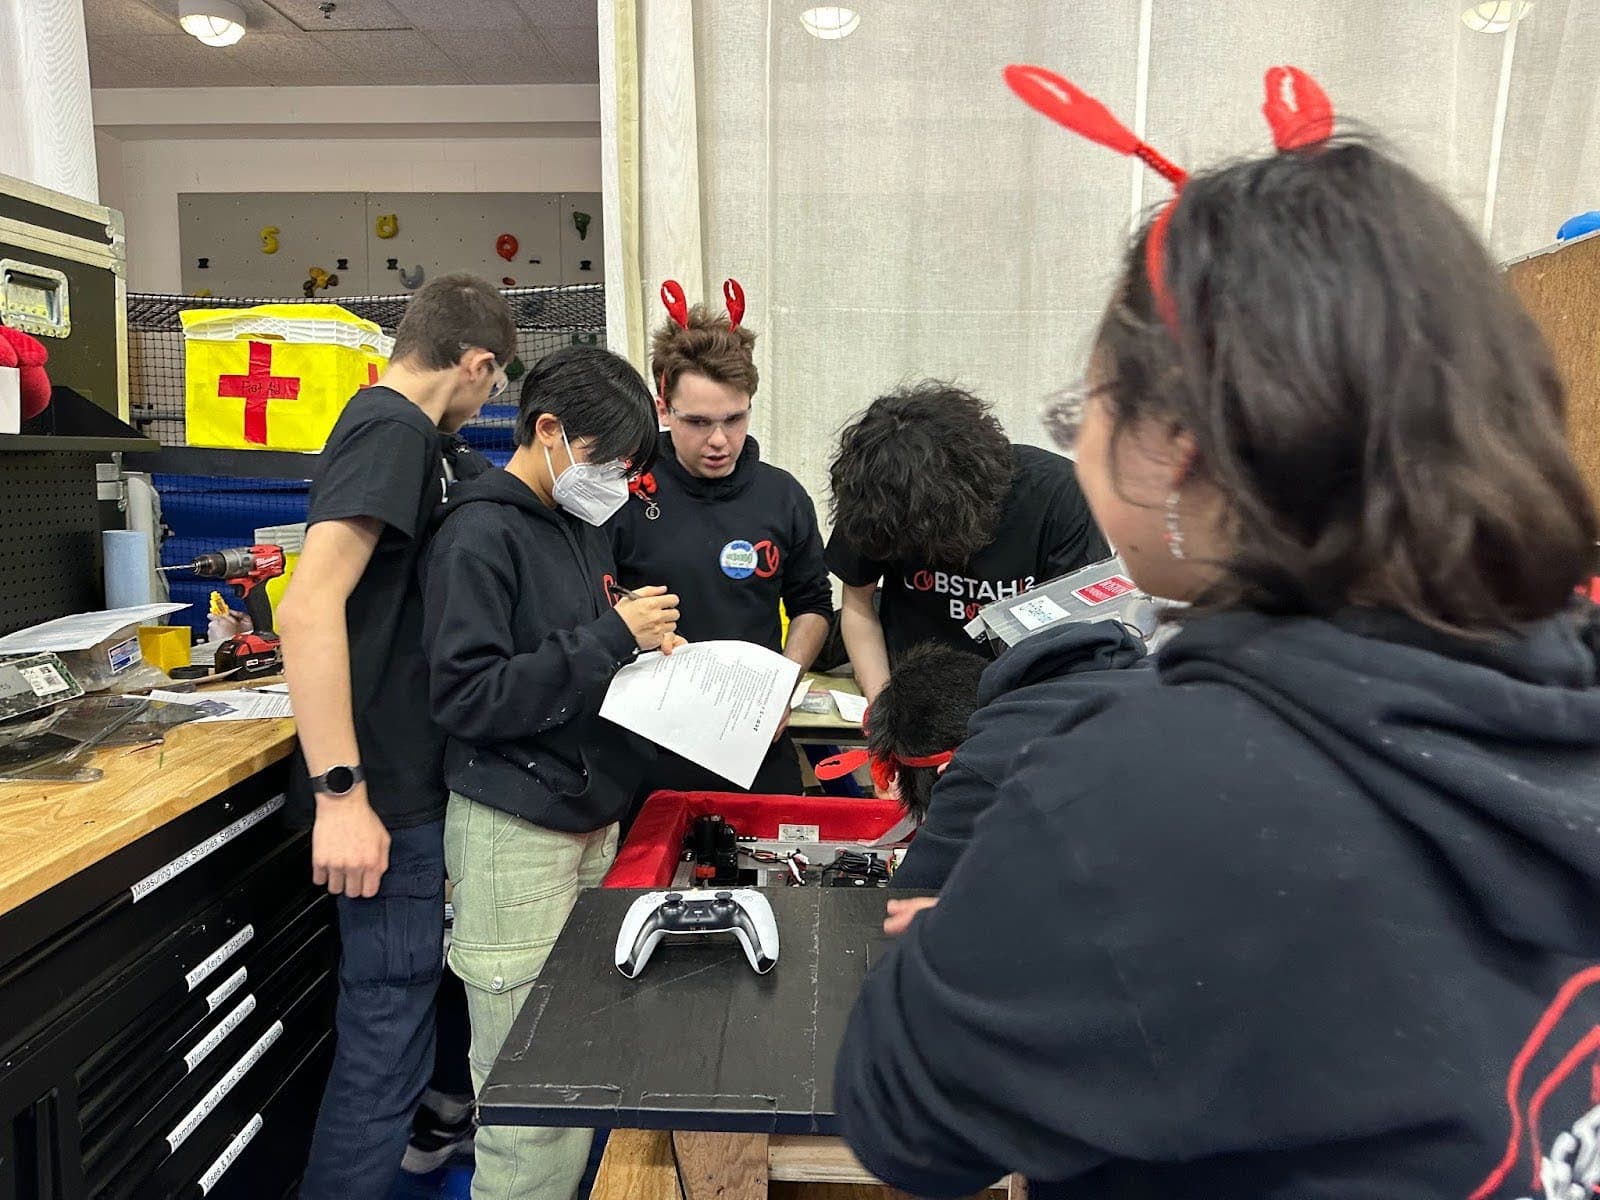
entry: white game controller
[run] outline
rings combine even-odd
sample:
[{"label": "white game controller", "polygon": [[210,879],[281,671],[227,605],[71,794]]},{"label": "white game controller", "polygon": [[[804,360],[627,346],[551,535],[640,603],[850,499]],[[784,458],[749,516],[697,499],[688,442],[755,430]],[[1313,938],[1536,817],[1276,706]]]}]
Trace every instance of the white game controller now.
[{"label": "white game controller", "polygon": [[638,978],[659,942],[666,936],[695,935],[731,932],[738,939],[751,966],[759,975],[771,970],[779,956],[779,933],[768,899],[755,889],[714,890],[653,891],[639,896],[631,905],[621,925],[615,949],[615,961],[619,971],[629,978]]}]

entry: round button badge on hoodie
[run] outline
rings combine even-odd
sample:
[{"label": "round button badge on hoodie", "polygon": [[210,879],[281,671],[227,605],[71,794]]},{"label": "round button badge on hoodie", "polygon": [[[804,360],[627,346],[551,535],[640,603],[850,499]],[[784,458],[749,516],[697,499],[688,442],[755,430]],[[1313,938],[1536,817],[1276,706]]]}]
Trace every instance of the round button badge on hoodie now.
[{"label": "round button badge on hoodie", "polygon": [[748,541],[740,539],[729,542],[721,550],[719,557],[719,564],[724,574],[731,579],[740,580],[747,579],[755,573],[757,565],[757,556],[754,546]]}]

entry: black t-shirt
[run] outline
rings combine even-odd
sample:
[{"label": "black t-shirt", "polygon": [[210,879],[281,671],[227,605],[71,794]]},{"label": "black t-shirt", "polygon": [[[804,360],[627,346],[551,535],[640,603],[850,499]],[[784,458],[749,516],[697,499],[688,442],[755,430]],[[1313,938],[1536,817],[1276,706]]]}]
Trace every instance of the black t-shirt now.
[{"label": "black t-shirt", "polygon": [[[418,825],[442,817],[447,797],[442,768],[444,736],[431,719],[428,700],[428,670],[422,642],[422,601],[417,568],[431,522],[446,493],[445,441],[424,412],[404,396],[386,387],[369,387],[350,400],[321,453],[310,494],[308,525],[335,520],[371,517],[384,525],[371,559],[347,602],[352,710],[370,804],[391,830]],[[311,820],[313,803],[304,756],[296,752],[291,769],[290,812],[304,822]]]},{"label": "black t-shirt", "polygon": [[1093,519],[1078,484],[1072,461],[1048,451],[1027,445],[1013,445],[1015,473],[993,540],[963,566],[917,561],[880,562],[864,558],[835,533],[826,548],[827,567],[847,586],[863,586],[883,580],[879,612],[891,666],[907,648],[929,640],[971,651],[976,644],[963,628],[985,604],[1027,591],[1038,584],[1109,557],[1110,550]]},{"label": "black t-shirt", "polygon": [[780,600],[791,620],[808,612],[831,618],[832,596],[815,509],[809,496],[791,474],[760,460],[756,439],[748,437],[734,472],[722,479],[702,479],[687,472],[678,460],[669,435],[663,433],[660,456],[652,473],[635,482],[629,501],[607,525],[621,582],[628,589],[662,584],[681,597],[678,633],[690,641],[724,639],[748,641],[781,652]]}]

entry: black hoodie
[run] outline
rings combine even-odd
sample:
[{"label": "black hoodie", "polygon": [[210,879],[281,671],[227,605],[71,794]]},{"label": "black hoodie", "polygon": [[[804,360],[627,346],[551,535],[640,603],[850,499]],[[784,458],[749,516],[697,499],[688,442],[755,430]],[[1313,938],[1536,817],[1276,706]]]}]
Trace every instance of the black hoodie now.
[{"label": "black hoodie", "polygon": [[935,1199],[971,1193],[1009,1169],[1035,1180],[1035,1198],[1138,1196],[1203,1200],[1457,1200],[1584,1197],[1600,1170],[1595,1128],[1600,1042],[1600,628],[1590,615],[1546,621],[1515,640],[1466,645],[1372,613],[1330,621],[1235,614],[1197,620],[1158,655],[1157,672],[1091,712],[1064,711],[1061,725],[1023,750],[933,909],[918,916],[865,982],[838,1059],[835,1092],[844,1134],[867,1168],[894,1185]]},{"label": "black hoodie", "polygon": [[889,886],[900,889],[938,890],[971,838],[976,821],[992,804],[1020,749],[1038,736],[1059,727],[1067,712],[1086,715],[1127,687],[1145,683],[1121,669],[1146,664],[1142,643],[1114,622],[1066,623],[1043,631],[1004,651],[984,672],[979,683],[978,708],[969,722],[967,736],[932,790],[927,813]]},{"label": "black hoodie", "polygon": [[623,586],[664,585],[680,597],[682,614],[677,632],[689,641],[736,639],[755,643],[777,652],[781,650],[780,599],[790,619],[809,612],[832,618],[832,592],[813,501],[791,474],[761,460],[756,439],[748,436],[734,470],[723,478],[707,479],[691,475],[678,460],[670,435],[662,432],[656,467],[636,484],[627,504],[607,525]]},{"label": "black hoodie", "polygon": [[604,532],[544,503],[524,483],[503,469],[493,469],[452,489],[431,545],[424,573],[424,638],[429,658],[431,699],[436,722],[446,731],[445,778],[450,790],[548,829],[574,833],[591,832],[621,818],[653,753],[648,743],[597,716],[611,679],[636,653],[635,639],[609,602],[607,586],[615,572]]}]

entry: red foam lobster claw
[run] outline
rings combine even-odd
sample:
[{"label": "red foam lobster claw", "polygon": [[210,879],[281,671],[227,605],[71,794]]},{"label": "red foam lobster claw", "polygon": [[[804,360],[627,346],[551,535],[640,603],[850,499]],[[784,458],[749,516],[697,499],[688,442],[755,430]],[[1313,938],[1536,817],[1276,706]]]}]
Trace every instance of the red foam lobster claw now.
[{"label": "red foam lobster claw", "polygon": [[741,286],[736,279],[728,278],[723,285],[723,294],[731,328],[737,330],[740,326],[746,307],[745,297]]},{"label": "red foam lobster claw", "polygon": [[1323,143],[1333,134],[1334,111],[1330,100],[1319,84],[1303,70],[1289,66],[1274,66],[1265,73],[1265,100],[1262,111],[1272,131],[1275,144],[1280,151],[1289,151]]},{"label": "red foam lobster claw", "polygon": [[1187,178],[1187,173],[1139,138],[1098,101],[1058,74],[1038,66],[1012,64],[1003,69],[1003,78],[1018,97],[1041,114],[1086,138],[1124,155],[1136,156],[1176,187],[1181,187]]},{"label": "red foam lobster claw", "polygon": [[660,297],[670,317],[681,328],[688,329],[688,306],[686,297],[681,286],[676,280],[668,279],[661,284]]}]

